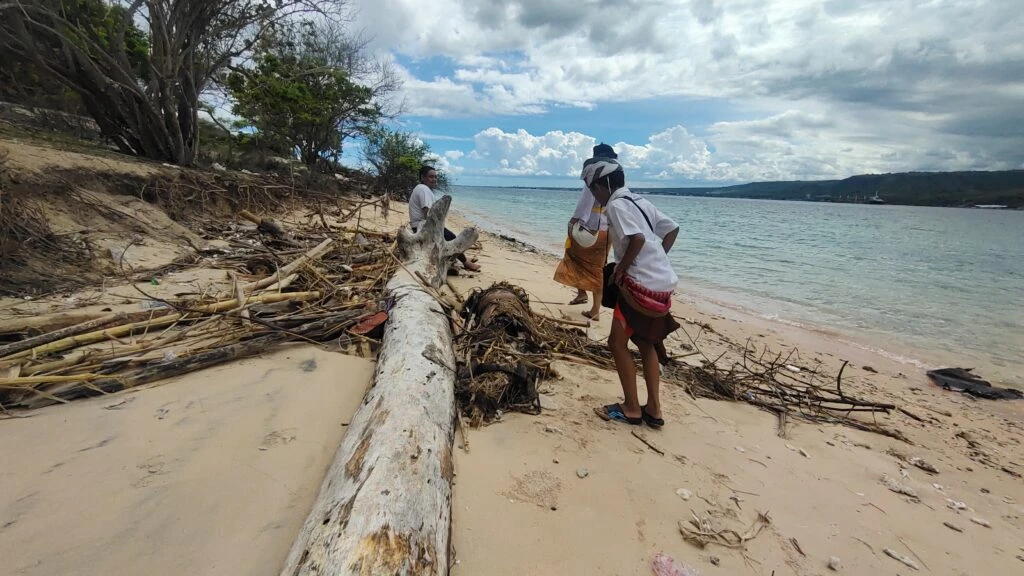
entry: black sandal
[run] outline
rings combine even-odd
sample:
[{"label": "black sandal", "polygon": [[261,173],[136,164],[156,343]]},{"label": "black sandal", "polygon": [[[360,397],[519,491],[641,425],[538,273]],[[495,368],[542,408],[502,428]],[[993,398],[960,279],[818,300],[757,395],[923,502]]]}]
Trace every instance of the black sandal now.
[{"label": "black sandal", "polygon": [[625,415],[620,403],[616,403],[593,409],[595,413],[604,420],[609,421],[625,422],[631,425],[641,425],[644,421],[643,416],[639,417],[629,417]]},{"label": "black sandal", "polygon": [[642,421],[653,428],[661,428],[665,423],[664,419],[660,418],[656,418],[647,413],[646,409],[646,405],[641,407],[641,417]]}]

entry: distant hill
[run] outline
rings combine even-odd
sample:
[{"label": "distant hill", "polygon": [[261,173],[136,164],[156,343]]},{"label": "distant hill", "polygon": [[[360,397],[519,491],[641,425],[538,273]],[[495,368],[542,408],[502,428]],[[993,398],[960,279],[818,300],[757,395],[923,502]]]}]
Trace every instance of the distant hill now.
[{"label": "distant hill", "polygon": [[834,202],[865,202],[876,194],[887,204],[926,206],[965,207],[980,205],[1005,205],[1011,208],[1024,209],[1024,170],[1006,171],[936,172],[917,172],[855,176],[841,180],[812,181],[765,182],[723,187],[681,188],[637,188],[638,192],[663,195],[711,196],[719,197]]}]

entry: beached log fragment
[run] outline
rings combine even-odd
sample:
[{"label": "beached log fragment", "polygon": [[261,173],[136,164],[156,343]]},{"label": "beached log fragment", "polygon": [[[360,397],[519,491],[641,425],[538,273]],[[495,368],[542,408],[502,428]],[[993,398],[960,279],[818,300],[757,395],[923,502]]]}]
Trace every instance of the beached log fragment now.
[{"label": "beached log fragment", "polygon": [[257,230],[270,234],[275,237],[285,239],[290,239],[291,235],[277,222],[269,218],[263,218],[247,210],[241,210],[238,214],[239,217],[249,221],[257,225]]},{"label": "beached log fragment", "polygon": [[[455,361],[448,315],[433,294],[440,286],[455,254],[471,246],[478,236],[474,229],[464,230],[453,242],[443,240],[444,221],[450,205],[450,197],[443,197],[431,207],[426,224],[416,235],[403,228],[397,242],[403,263],[387,285],[387,297],[393,301],[372,386],[355,414],[323,482],[317,499],[287,558],[281,576],[333,574],[448,575],[451,508],[452,451],[456,413],[454,403]],[[428,288],[421,284],[421,276],[434,285]]]}]

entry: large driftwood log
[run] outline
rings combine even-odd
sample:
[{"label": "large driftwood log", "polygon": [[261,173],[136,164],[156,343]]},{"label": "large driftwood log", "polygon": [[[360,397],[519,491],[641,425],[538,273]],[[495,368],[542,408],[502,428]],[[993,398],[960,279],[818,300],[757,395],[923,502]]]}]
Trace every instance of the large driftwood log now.
[{"label": "large driftwood log", "polygon": [[378,360],[373,385],[355,414],[325,478],[315,504],[287,558],[282,576],[313,575],[444,575],[448,574],[451,509],[452,450],[455,414],[454,396],[455,364],[449,320],[443,308],[418,278],[426,278],[438,289],[455,254],[471,246],[478,236],[474,229],[465,230],[452,242],[443,241],[444,221],[452,200],[446,195],[434,204],[422,229],[416,235],[403,228],[398,240],[403,265],[388,284],[388,296],[394,301]]}]

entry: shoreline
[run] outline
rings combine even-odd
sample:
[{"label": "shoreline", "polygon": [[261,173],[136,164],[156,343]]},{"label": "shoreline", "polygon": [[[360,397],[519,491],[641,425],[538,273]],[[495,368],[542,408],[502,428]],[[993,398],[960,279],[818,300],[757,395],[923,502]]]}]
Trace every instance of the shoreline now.
[{"label": "shoreline", "polygon": [[[1024,401],[981,401],[935,387],[921,370],[823,334],[754,317],[746,318],[701,301],[677,300],[672,309],[683,328],[666,341],[670,355],[690,365],[721,358],[723,367],[738,361],[745,344],[783,354],[795,348],[792,364],[813,369],[826,382],[834,382],[842,366],[842,390],[851,397],[894,404],[899,409],[873,417],[876,424],[903,433],[910,443],[836,424],[803,422],[794,413],[781,429],[778,417],[745,402],[692,398],[685,383],[665,379],[660,387],[666,426],[659,430],[602,421],[592,409],[623,398],[616,373],[568,362],[556,362],[557,376],[537,385],[546,406],[538,416],[510,412],[494,423],[456,435],[456,481],[453,488],[453,575],[594,574],[649,575],[651,559],[662,552],[704,574],[811,576],[826,573],[830,556],[841,558],[843,572],[851,574],[890,573],[905,567],[882,552],[891,548],[937,574],[959,576],[985,564],[994,575],[1019,571],[1024,522],[1024,463],[1017,455],[1024,444]],[[534,310],[549,316],[578,320],[586,306],[567,306],[574,290],[552,280],[557,257],[507,233],[509,240],[482,230],[480,248],[472,251],[484,268],[479,274],[461,273],[450,281],[462,294],[506,280],[527,290]],[[739,551],[720,546],[695,547],[682,538],[679,526],[695,516],[709,520],[715,530],[730,529],[743,534],[760,512],[769,514],[772,523]],[[605,310],[585,331],[598,342],[608,335],[611,313]],[[917,498],[896,494],[885,486],[886,477],[911,489]],[[449,227],[456,233],[470,222],[461,214],[452,214]],[[933,475],[906,462],[914,456],[936,467]],[[970,510],[951,510],[949,502],[963,502]],[[641,403],[646,398],[642,375],[638,375]],[[695,342],[703,357],[685,349]],[[971,521],[971,517],[992,525],[989,529]]]},{"label": "shoreline", "polygon": [[[558,360],[552,377],[536,383],[545,403],[539,416],[510,412],[491,425],[455,431],[451,510],[452,575],[607,574],[649,576],[651,559],[661,552],[706,574],[820,576],[830,556],[841,557],[845,574],[890,574],[904,567],[881,553],[887,547],[914,558],[935,573],[959,576],[986,565],[993,574],[1016,573],[1024,551],[1024,460],[1024,402],[981,401],[932,385],[920,371],[814,333],[683,301],[672,310],[684,327],[665,343],[678,361],[699,364],[701,357],[684,350],[693,343],[708,357],[734,363],[745,342],[774,351],[800,350],[792,363],[818,369],[825,381],[834,380],[843,360],[842,388],[850,397],[891,403],[903,409],[877,415],[878,425],[903,433],[912,443],[833,424],[812,424],[799,420],[796,410],[786,423],[746,402],[694,398],[683,381],[664,379],[661,389],[666,428],[630,427],[598,419],[593,408],[622,399],[616,372]],[[373,362],[300,344],[244,360],[117,394],[43,408],[3,422],[5,454],[19,465],[6,471],[0,506],[13,520],[1,529],[15,573],[102,572],[115,565],[131,573],[143,563],[164,573],[276,575],[375,371]],[[484,269],[448,278],[460,294],[506,280],[526,290],[537,313],[580,320],[584,306],[567,306],[573,290],[552,280],[557,258],[510,236],[504,239],[483,231],[479,247],[471,250]],[[682,539],[679,525],[695,516],[742,534],[763,511],[772,522],[741,550],[712,545],[702,550]],[[151,291],[170,294],[200,285],[230,288],[222,269],[170,273]],[[392,233],[407,220],[403,204],[396,203],[388,220],[366,207],[362,225]],[[612,315],[604,309],[599,320],[583,330],[597,342],[607,337]],[[55,553],[44,534],[54,526],[65,527],[65,546]],[[916,500],[890,491],[882,481],[887,476],[915,491]],[[907,463],[911,457],[920,457],[938,469],[933,475]],[[131,286],[107,290],[105,297],[120,303]],[[468,221],[452,214],[449,226],[458,233]],[[950,509],[949,501],[963,503],[967,510]]]},{"label": "shoreline", "polygon": [[[929,349],[904,342],[902,334],[880,331],[876,333],[804,319],[791,319],[758,309],[737,299],[716,297],[709,294],[709,288],[699,286],[681,275],[674,297],[674,302],[714,315],[724,316],[735,321],[760,325],[767,329],[775,328],[781,331],[807,332],[830,339],[841,345],[854,347],[868,354],[874,354],[904,365],[910,370],[925,370],[961,366],[974,369],[977,374],[996,385],[1024,389],[1024,366],[1003,365],[991,357],[980,357],[974,353],[953,354],[939,346]],[[552,269],[563,256],[560,247],[530,240],[528,231],[516,229],[503,229],[479,215],[460,209],[456,204],[452,209],[452,215],[475,226],[481,231],[496,237],[505,236],[533,249],[539,254],[551,259]],[[944,356],[962,356],[958,359],[943,360]]]}]

